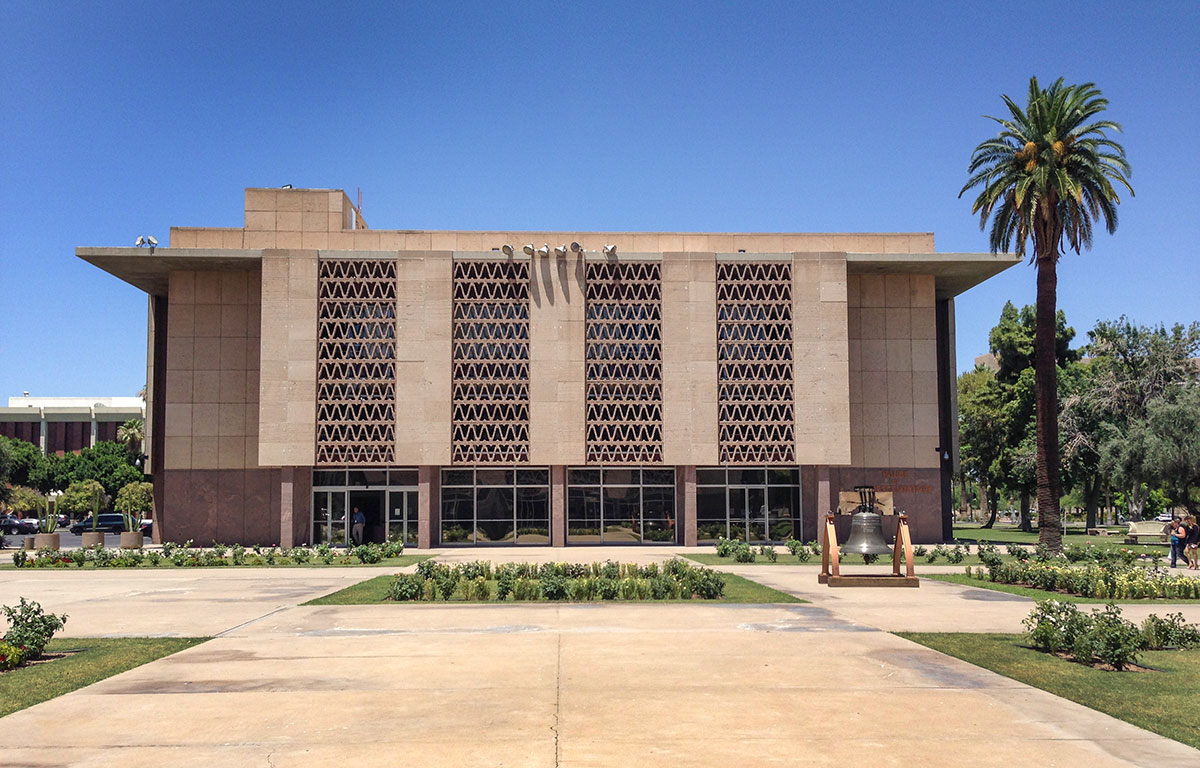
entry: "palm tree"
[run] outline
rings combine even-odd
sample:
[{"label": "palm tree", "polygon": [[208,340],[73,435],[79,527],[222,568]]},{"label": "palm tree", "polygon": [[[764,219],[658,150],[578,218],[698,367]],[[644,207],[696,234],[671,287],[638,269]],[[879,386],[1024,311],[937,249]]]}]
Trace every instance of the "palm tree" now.
[{"label": "palm tree", "polygon": [[1068,248],[1078,253],[1092,244],[1093,222],[1101,219],[1110,234],[1116,231],[1119,199],[1113,182],[1134,193],[1126,177],[1132,174],[1123,147],[1107,136],[1122,129],[1116,122],[1097,118],[1109,105],[1094,84],[1064,85],[1061,78],[1048,88],[1040,88],[1036,78],[1031,78],[1025,110],[1007,96],[1002,96],[1010,114],[1009,118],[988,117],[1000,124],[1001,133],[975,147],[968,171],[970,175],[959,196],[974,188],[982,188],[971,209],[980,215],[981,231],[992,220],[989,238],[991,252],[1007,252],[1014,244],[1017,255],[1025,256],[1028,242],[1032,241],[1031,263],[1036,267],[1035,371],[1037,494],[1041,542],[1057,552],[1062,547],[1061,495],[1057,397],[1056,342],[1057,261]]},{"label": "palm tree", "polygon": [[117,436],[118,442],[124,443],[132,455],[137,453],[144,439],[144,423],[142,419],[130,419],[123,423],[117,430]]}]

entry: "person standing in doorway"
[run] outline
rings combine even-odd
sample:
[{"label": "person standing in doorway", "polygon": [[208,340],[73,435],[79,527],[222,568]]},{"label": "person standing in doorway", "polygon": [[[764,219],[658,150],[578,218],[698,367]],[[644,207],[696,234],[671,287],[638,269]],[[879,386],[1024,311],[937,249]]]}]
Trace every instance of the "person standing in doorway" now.
[{"label": "person standing in doorway", "polygon": [[353,543],[357,546],[363,544],[363,539],[366,519],[365,516],[358,507],[354,507],[351,519],[351,535]]}]

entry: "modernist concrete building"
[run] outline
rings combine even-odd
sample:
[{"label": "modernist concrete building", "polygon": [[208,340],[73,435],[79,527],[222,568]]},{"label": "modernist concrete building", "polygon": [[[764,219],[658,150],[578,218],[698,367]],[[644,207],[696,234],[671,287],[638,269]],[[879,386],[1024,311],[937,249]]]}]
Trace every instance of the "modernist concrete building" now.
[{"label": "modernist concrete building", "polygon": [[839,493],[865,482],[892,493],[895,507],[910,513],[915,539],[934,542],[949,534],[949,479],[955,457],[954,296],[1017,262],[1012,256],[934,252],[933,234],[708,234],[629,232],[497,232],[373,230],[340,190],[247,189],[242,228],[172,228],[167,248],[79,248],[78,256],[149,294],[149,469],[156,482],[156,537],[265,544],[344,543],[351,509],[365,513],[368,539],[397,536],[422,547],[455,543],[698,543],[728,534],[756,540],[815,539],[819,514],[836,507]]},{"label": "modernist concrete building", "polygon": [[145,401],[139,397],[31,397],[26,393],[21,397],[10,397],[6,408],[0,406],[0,436],[20,439],[38,446],[44,453],[61,455],[93,446],[100,441],[117,441],[118,428],[126,421],[145,418]]}]

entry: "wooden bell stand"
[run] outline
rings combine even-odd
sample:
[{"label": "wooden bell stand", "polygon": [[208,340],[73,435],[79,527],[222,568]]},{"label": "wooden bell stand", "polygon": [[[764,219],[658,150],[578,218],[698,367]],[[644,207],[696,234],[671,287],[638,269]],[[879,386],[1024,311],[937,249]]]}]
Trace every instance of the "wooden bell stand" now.
[{"label": "wooden bell stand", "polygon": [[[839,553],[833,514],[827,514],[822,537],[822,570],[819,576],[819,583],[834,587],[919,587],[919,580],[915,575],[911,537],[908,525],[907,515],[899,514],[895,546],[893,548],[893,574],[857,574],[844,576],[840,574]],[[901,560],[902,552],[905,564],[905,573],[901,575]]]}]

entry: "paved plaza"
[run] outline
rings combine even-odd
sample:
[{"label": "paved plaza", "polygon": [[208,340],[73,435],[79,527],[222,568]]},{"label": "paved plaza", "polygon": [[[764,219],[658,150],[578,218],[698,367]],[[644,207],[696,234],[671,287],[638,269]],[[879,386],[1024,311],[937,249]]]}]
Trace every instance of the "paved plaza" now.
[{"label": "paved plaza", "polygon": [[[595,604],[299,606],[308,599],[387,571],[363,568],[124,571],[0,571],[0,603],[12,604],[20,594],[72,615],[64,635],[215,635],[209,642],[3,719],[2,766],[322,766],[341,762],[362,766],[909,765],[1111,766],[1200,764],[1199,752],[1104,715],[901,639],[885,630],[1019,631],[1030,600],[925,580],[919,590],[835,590],[817,586],[815,565],[728,568],[812,601],[805,605]],[[667,557],[669,550],[542,550],[447,552],[445,559],[642,559]],[[1200,609],[1188,607],[1188,620],[1200,621]],[[1125,612],[1136,619],[1144,609],[1129,606]]]}]

